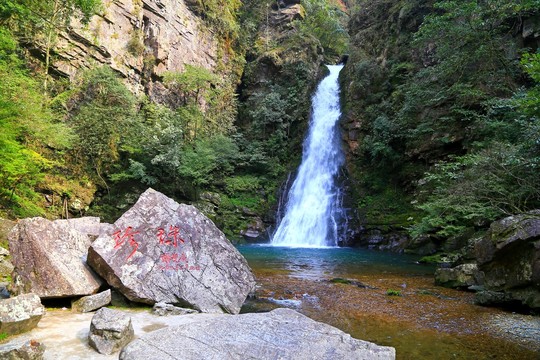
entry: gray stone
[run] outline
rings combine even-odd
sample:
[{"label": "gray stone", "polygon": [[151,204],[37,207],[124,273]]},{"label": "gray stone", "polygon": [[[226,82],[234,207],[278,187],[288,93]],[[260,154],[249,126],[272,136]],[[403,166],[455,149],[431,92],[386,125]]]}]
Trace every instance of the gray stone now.
[{"label": "gray stone", "polygon": [[244,235],[245,240],[249,242],[255,242],[261,240],[266,231],[263,220],[259,217],[253,217],[252,221],[247,225],[247,228],[240,232],[243,237]]},{"label": "gray stone", "polygon": [[84,234],[95,237],[99,236],[103,228],[99,217],[80,217],[82,218],[77,218],[57,220],[53,222],[66,225]]},{"label": "gray stone", "polygon": [[72,302],[71,307],[72,311],[84,313],[96,310],[107,305],[111,302],[111,290],[109,289],[97,294],[83,297],[77,300]]},{"label": "gray stone", "polygon": [[100,236],[89,248],[88,263],[113,287],[117,289],[131,301],[153,304],[157,302],[165,302],[195,309],[204,312],[223,312],[238,313],[245,299],[255,284],[254,277],[245,259],[214,224],[199,211],[195,207],[178,203],[155,190],[149,189],[139,198],[138,202],[115,223],[115,232]]},{"label": "gray stone", "polygon": [[45,309],[42,305],[39,297],[34,294],[25,294],[16,297],[0,300],[0,333],[6,333],[9,335],[19,334],[33,329],[41,319],[45,312]]},{"label": "gray stone", "polygon": [[93,317],[91,323],[89,337],[89,345],[97,351],[102,354],[110,355],[118,351],[127,344],[134,338],[134,331],[131,322],[131,318],[124,313],[123,312],[106,308],[100,308]]},{"label": "gray stone", "polygon": [[496,304],[497,299],[501,299],[501,303],[520,302],[524,305],[534,309],[540,309],[540,209],[528,213],[512,216],[493,222],[485,236],[474,244],[474,251],[478,264],[478,268],[485,276],[484,286],[487,293],[481,296],[489,300],[482,302]]},{"label": "gray stone", "polygon": [[27,342],[22,342],[18,341],[9,343],[5,345],[0,345],[0,359],[7,360],[39,360],[43,359],[45,348],[43,344],[35,340],[31,340]]},{"label": "gray stone", "polygon": [[395,349],[376,345],[372,343],[355,339],[338,329],[326,324],[315,321],[291,309],[282,308],[266,313],[252,313],[232,316],[224,315],[208,320],[204,320],[186,325],[161,329],[144,335],[134,341],[124,348],[120,354],[119,360],[146,360],[235,359],[290,359],[303,360],[326,359],[330,360],[347,359],[395,359]]},{"label": "gray stone", "polygon": [[182,315],[198,313],[198,311],[192,309],[188,309],[175,306],[171,304],[169,304],[162,302],[160,302],[153,305],[153,313],[160,316],[178,315]]},{"label": "gray stone", "polygon": [[[111,1],[103,2],[103,10],[99,15],[93,16],[87,25],[72,18],[69,31],[60,33],[55,43],[55,58],[51,66],[58,72],[73,79],[82,70],[97,65],[110,67],[121,74],[130,89],[135,93],[147,92],[151,99],[166,101],[167,91],[159,81],[152,80],[168,71],[183,72],[186,64],[202,67],[212,71],[217,64],[219,44],[216,35],[211,31],[207,31],[203,20],[190,11],[184,0],[142,0],[140,1]],[[138,51],[127,45],[134,42],[140,44],[142,51]],[[154,61],[145,61],[146,54],[152,54]],[[85,200],[78,208],[83,208],[88,204]],[[148,76],[143,75],[148,70]]]},{"label": "gray stone", "polygon": [[483,285],[483,274],[478,269],[477,264],[469,263],[459,265],[453,268],[438,268],[435,273],[435,281],[437,285],[441,285],[446,287],[459,288],[468,288],[472,286]]},{"label": "gray stone", "polygon": [[28,293],[32,292],[43,298],[54,298],[95,294],[103,282],[88,266],[85,261],[88,247],[91,243],[90,237],[76,230],[66,223],[58,222],[53,222],[43,218],[31,218],[20,220],[8,236],[12,262],[15,267],[12,280],[11,291],[15,294]]}]

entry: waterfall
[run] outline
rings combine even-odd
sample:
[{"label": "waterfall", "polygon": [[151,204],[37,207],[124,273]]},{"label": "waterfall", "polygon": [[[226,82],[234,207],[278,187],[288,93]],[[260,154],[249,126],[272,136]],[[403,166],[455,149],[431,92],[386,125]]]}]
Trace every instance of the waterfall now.
[{"label": "waterfall", "polygon": [[279,246],[304,247],[319,247],[336,246],[338,239],[339,220],[341,212],[339,190],[335,183],[336,176],[343,163],[344,159],[341,149],[337,122],[341,115],[340,109],[338,76],[343,65],[328,66],[330,73],[319,85],[315,94],[312,99],[312,115],[309,132],[304,144],[302,162],[298,170],[298,174],[289,191],[284,215],[272,239],[272,245]]}]

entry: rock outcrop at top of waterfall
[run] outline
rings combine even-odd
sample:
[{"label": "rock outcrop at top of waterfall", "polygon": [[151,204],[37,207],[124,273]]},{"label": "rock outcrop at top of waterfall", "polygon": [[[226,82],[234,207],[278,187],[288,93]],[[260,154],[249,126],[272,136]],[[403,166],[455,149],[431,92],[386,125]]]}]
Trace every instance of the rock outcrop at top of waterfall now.
[{"label": "rock outcrop at top of waterfall", "polygon": [[153,304],[157,302],[165,302],[193,308],[202,312],[219,312],[238,313],[244,301],[255,285],[254,277],[246,261],[215,225],[197,209],[190,205],[180,204],[153,189],[149,189],[139,197],[136,204],[119,218],[110,232],[99,237],[89,248],[88,262],[111,286],[116,288],[132,301]]}]

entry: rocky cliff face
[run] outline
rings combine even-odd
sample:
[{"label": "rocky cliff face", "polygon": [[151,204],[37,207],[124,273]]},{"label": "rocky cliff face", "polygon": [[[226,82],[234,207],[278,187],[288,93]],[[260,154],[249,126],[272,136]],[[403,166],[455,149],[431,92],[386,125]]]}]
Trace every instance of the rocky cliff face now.
[{"label": "rocky cliff face", "polygon": [[89,25],[85,26],[75,22],[67,33],[62,33],[55,49],[55,60],[52,67],[59,74],[73,78],[78,70],[92,67],[98,64],[108,65],[122,75],[133,92],[138,93],[145,91],[153,98],[158,97],[165,89],[158,80],[165,71],[183,71],[185,64],[201,66],[208,69],[214,69],[219,60],[219,46],[216,35],[204,24],[202,19],[189,9],[185,1],[180,0],[104,0],[101,14],[93,17]]}]

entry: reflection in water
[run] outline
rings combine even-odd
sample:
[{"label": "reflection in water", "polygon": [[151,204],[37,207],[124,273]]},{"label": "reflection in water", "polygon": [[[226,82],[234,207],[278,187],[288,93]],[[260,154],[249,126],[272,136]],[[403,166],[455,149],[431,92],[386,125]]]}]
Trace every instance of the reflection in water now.
[{"label": "reflection in water", "polygon": [[251,266],[262,271],[279,271],[285,270],[292,277],[311,279],[317,279],[333,277],[346,277],[370,274],[432,274],[435,269],[431,266],[417,264],[418,257],[397,254],[372,251],[364,249],[344,248],[299,248],[277,247],[260,245],[256,246],[238,246],[239,250],[247,259]]}]

